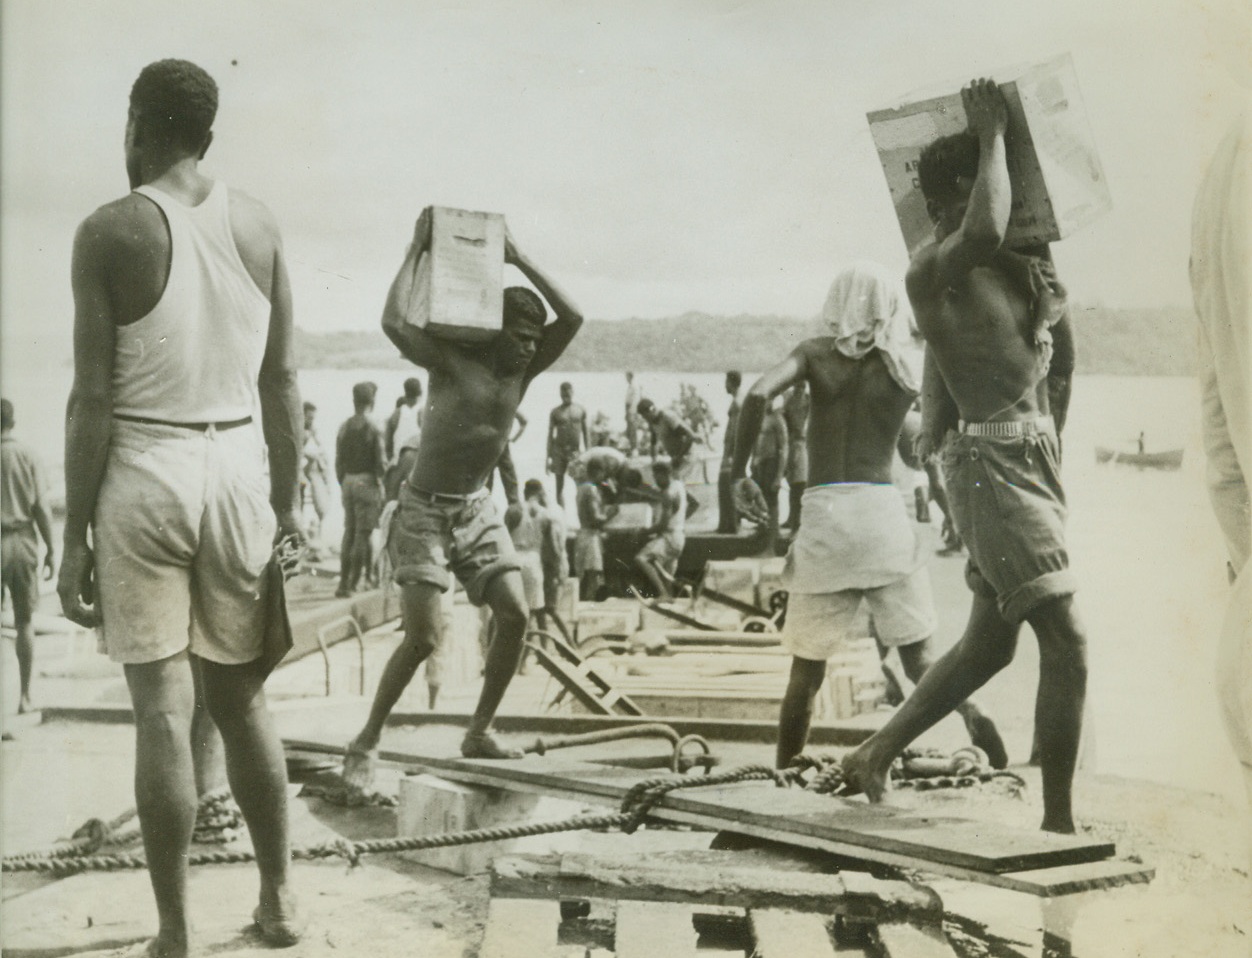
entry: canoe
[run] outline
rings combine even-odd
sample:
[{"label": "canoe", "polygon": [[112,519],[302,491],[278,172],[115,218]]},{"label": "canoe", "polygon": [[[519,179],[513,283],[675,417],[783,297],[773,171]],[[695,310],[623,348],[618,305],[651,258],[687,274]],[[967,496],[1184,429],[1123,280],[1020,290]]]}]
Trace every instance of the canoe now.
[{"label": "canoe", "polygon": [[1105,463],[1109,462],[1134,466],[1143,469],[1177,470],[1181,467],[1184,451],[1183,449],[1164,450],[1156,452],[1125,452],[1096,446],[1095,454],[1097,463]]}]

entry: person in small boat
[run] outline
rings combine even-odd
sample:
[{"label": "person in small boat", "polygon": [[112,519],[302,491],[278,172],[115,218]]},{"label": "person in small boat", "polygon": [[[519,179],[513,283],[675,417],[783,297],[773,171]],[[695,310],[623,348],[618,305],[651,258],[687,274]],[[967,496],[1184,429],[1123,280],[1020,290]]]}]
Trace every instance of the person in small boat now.
[{"label": "person in small boat", "polygon": [[935,243],[920,250],[910,264],[905,285],[927,348],[922,397],[923,429],[917,452],[923,460],[939,450],[955,519],[970,554],[965,576],[974,596],[965,635],[923,677],[912,694],[884,727],[842,761],[847,786],[879,802],[887,791],[889,766],[904,748],[1012,661],[1022,621],[1030,623],[1040,646],[1040,672],[1035,717],[1043,784],[1043,830],[1073,833],[1072,784],[1078,754],[1087,679],[1086,639],[1073,598],[1078,585],[1069,567],[1064,528],[1066,509],[1059,473],[1060,450],[1057,425],[1050,413],[1049,367],[1053,348],[1053,328],[1066,317],[1065,293],[1047,257],[1017,253],[1003,246],[1013,198],[1004,145],[1008,114],[1003,94],[992,80],[976,80],[962,91],[968,131],[934,141],[921,154],[917,175],[935,228]]},{"label": "person in small boat", "polygon": [[[793,660],[781,708],[776,760],[784,768],[806,745],[816,695],[825,680],[827,660],[851,637],[862,602],[870,609],[876,639],[886,648],[897,648],[907,675],[916,682],[931,664],[930,639],[936,626],[929,576],[905,499],[892,480],[898,434],[920,388],[921,348],[911,333],[907,309],[894,278],[878,263],[857,263],[842,271],[833,282],[822,314],[832,334],[806,340],[751,387],[741,410],[734,474],[746,500],[760,494],[744,473],[771,400],[798,383],[806,383],[810,396],[806,435],[810,477],[801,501],[800,525],[788,553],[785,578],[790,598],[782,641]],[[959,704],[973,742],[1000,768],[1008,762],[996,727],[973,702]]]},{"label": "person in small boat", "polygon": [[[472,604],[491,606],[496,627],[485,665],[483,685],[461,747],[463,756],[490,759],[514,757],[521,753],[503,746],[489,733],[494,716],[518,666],[529,611],[513,545],[484,484],[509,439],[518,405],[535,377],[558,359],[582,325],[583,317],[569,297],[519,249],[506,226],[505,262],[516,267],[538,292],[517,285],[504,290],[502,328],[486,343],[466,343],[434,335],[406,320],[416,260],[429,248],[431,226],[429,209],[420,216],[412,245],[389,293],[382,320],[384,331],[405,357],[428,371],[428,399],[417,458],[401,489],[389,540],[396,582],[400,585],[405,637],[385,666],[367,722],[345,750],[344,781],[368,786],[384,722],[421,663],[435,651],[440,637],[440,596],[451,584],[449,569],[464,585]],[[552,307],[556,319],[547,325],[544,299]]]}]

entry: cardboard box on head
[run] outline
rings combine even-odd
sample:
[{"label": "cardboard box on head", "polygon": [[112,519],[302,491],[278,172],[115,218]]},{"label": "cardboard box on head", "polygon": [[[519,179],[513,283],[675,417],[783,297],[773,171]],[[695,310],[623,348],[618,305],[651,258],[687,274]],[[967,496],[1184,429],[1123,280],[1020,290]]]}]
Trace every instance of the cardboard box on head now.
[{"label": "cardboard box on head", "polygon": [[423,253],[411,267],[406,260],[405,267],[415,270],[404,314],[406,322],[427,329],[431,334],[471,341],[484,341],[495,335],[502,325],[505,224],[503,215],[435,206],[430,207],[431,241],[429,250]]},{"label": "cardboard box on head", "polygon": [[[1112,208],[1112,200],[1086,117],[1071,57],[1067,54],[1034,66],[1005,71],[994,76],[1005,96],[1009,117],[1005,143],[1013,194],[1012,211],[1004,245],[1011,247],[1040,244],[1068,237]],[[871,112],[867,116],[910,257],[934,238],[933,227],[916,177],[917,161],[924,147],[938,138],[966,130],[966,118],[959,90],[950,94]]]}]

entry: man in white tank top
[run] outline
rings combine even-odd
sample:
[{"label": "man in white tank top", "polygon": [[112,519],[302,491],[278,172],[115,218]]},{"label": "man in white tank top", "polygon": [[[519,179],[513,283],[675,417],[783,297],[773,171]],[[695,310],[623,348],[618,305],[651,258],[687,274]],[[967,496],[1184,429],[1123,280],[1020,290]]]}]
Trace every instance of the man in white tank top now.
[{"label": "man in white tank top", "polygon": [[[198,164],[211,142],[218,90],[206,72],[186,61],[166,60],[146,66],[132,88],[125,140],[126,169],[134,192],[97,210],[80,225],[73,250],[75,377],[67,411],[65,552],[58,588],[66,616],[85,626],[100,626],[105,652],[124,665],[135,716],[137,804],[160,926],[147,955],[180,958],[189,952],[186,861],[197,804],[192,755],[193,672],[200,678],[208,711],[222,733],[231,787],[251,832],[261,879],[260,902],[252,918],[268,944],[294,945],[300,929],[288,883],[289,855],[285,765],[282,746],[266,706],[260,662],[267,590],[264,574],[276,536],[299,535],[298,486],[302,418],[291,351],[292,323],[290,291],[277,226],[264,205],[199,173]],[[259,407],[261,431],[251,419]]]}]

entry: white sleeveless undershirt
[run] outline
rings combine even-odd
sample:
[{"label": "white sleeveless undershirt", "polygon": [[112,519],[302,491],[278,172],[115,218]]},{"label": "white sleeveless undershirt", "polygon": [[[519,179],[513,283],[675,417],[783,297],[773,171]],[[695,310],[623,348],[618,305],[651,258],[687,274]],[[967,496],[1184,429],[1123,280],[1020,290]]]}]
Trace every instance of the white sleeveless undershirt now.
[{"label": "white sleeveless undershirt", "polygon": [[401,450],[407,448],[417,448],[420,438],[421,430],[419,419],[422,407],[420,402],[411,406],[405,405],[398,407],[399,413],[393,438],[393,447],[397,453]]},{"label": "white sleeveless undershirt", "polygon": [[113,380],[115,413],[179,423],[229,421],[253,415],[257,402],[257,381],[268,333],[270,302],[246,270],[230,228],[228,188],[219,180],[202,203],[191,208],[150,185],[136,189],[163,210],[170,234],[171,254],[168,281],[158,303],[143,319],[117,328]]}]

